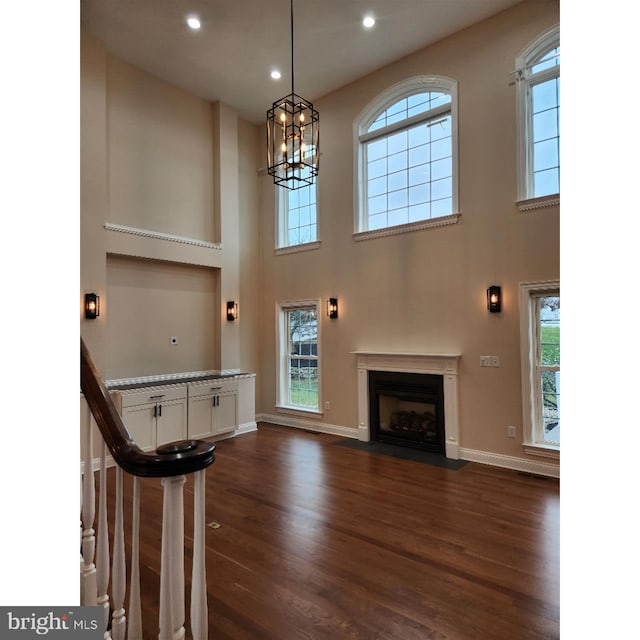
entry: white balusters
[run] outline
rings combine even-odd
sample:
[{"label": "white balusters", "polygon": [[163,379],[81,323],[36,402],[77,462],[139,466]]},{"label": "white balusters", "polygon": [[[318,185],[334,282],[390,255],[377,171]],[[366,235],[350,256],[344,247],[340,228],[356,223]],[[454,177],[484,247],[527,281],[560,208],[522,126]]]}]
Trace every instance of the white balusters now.
[{"label": "white balusters", "polygon": [[120,467],[116,467],[116,500],[114,530],[114,543],[112,581],[113,599],[112,636],[113,640],[125,640],[126,621],[124,603],[126,584],[126,569],[123,512],[123,472]]},{"label": "white balusters", "polygon": [[190,611],[192,636],[193,640],[206,640],[208,633],[208,619],[206,581],[205,554],[205,535],[206,531],[205,514],[205,469],[194,473],[194,523],[191,604]]},{"label": "white balusters", "polygon": [[[101,441],[99,464],[99,492],[96,492],[93,453],[94,425],[90,410],[83,400],[82,407],[82,456],[80,486],[80,543],[81,605],[99,605],[104,611],[104,640],[142,640],[142,616],[140,570],[140,495],[143,479],[133,476],[131,535],[131,582],[127,585],[127,567],[124,524],[124,472],[119,466],[107,471],[107,448],[105,442]],[[186,636],[185,626],[184,523],[184,485],[187,477],[181,476],[162,478],[163,507],[161,562],[159,636],[160,640],[184,640]],[[190,607],[191,633],[193,640],[208,640],[208,617],[205,560],[205,469],[194,473],[194,525]],[[109,494],[108,476],[115,472],[115,503],[112,541],[109,534],[108,498]],[[128,612],[124,606],[127,586],[129,590]]]},{"label": "white balusters", "polygon": [[186,480],[185,476],[162,478],[163,493],[162,551],[161,562],[160,593],[159,640],[181,640],[185,637],[184,621],[185,617],[184,598],[184,533],[183,486]]},{"label": "white balusters", "polygon": [[140,479],[134,476],[133,481],[132,535],[132,547],[130,589],[129,611],[128,640],[142,640],[142,624],[140,590],[139,551],[140,509]]},{"label": "white balusters", "polygon": [[108,589],[110,574],[110,564],[107,509],[107,481],[106,458],[106,445],[103,440],[101,444],[100,462],[98,524],[97,556],[96,560],[97,566],[97,604],[103,607],[104,623],[104,630],[107,631],[107,627],[109,620],[109,598]]},{"label": "white balusters", "polygon": [[97,595],[96,568],[94,563],[95,543],[95,532],[93,527],[95,514],[95,494],[92,451],[92,433],[91,414],[88,406],[84,405],[86,409],[84,424],[85,434],[82,453],[84,468],[83,474],[82,513],[83,530],[82,539],[82,556],[83,560],[81,574],[81,603],[86,606],[95,605]]}]

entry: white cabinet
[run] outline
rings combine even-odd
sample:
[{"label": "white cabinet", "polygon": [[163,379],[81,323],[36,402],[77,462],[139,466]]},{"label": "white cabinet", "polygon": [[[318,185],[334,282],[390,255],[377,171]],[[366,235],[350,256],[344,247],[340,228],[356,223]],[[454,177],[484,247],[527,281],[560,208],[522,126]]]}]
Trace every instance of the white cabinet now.
[{"label": "white cabinet", "polygon": [[187,435],[187,385],[168,385],[120,392],[121,415],[129,433],[138,446],[145,451],[155,450],[157,446],[170,442],[185,439]]},{"label": "white cabinet", "polygon": [[220,435],[235,431],[238,426],[238,385],[236,380],[213,380],[188,384],[188,391],[189,402],[188,407],[188,438],[201,438]]}]

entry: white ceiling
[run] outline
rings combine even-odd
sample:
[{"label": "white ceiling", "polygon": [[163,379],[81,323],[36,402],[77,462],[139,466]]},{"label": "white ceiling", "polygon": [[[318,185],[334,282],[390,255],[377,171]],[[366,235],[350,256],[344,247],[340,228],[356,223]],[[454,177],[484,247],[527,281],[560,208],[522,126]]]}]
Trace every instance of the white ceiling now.
[{"label": "white ceiling", "polygon": [[[220,100],[235,108],[241,116],[255,123],[261,122],[272,102],[291,91],[290,0],[81,0],[81,29],[97,36],[113,54],[146,71],[210,101]],[[521,0],[294,0],[295,91],[312,101],[366,74],[446,36],[518,3]],[[199,31],[189,30],[184,21],[189,14],[198,14],[203,25]],[[373,14],[377,21],[372,30],[363,29],[362,19],[365,14]],[[282,70],[282,79],[274,82],[269,75],[273,66]]]}]

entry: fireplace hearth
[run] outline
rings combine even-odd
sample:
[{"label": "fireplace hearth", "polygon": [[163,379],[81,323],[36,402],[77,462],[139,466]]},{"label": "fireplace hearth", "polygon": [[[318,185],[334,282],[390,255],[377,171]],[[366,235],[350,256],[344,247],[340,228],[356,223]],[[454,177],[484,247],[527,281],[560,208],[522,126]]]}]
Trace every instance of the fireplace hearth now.
[{"label": "fireplace hearth", "polygon": [[443,379],[442,375],[370,370],[369,375],[369,410],[371,439],[387,443],[417,448],[445,455],[444,398]]}]

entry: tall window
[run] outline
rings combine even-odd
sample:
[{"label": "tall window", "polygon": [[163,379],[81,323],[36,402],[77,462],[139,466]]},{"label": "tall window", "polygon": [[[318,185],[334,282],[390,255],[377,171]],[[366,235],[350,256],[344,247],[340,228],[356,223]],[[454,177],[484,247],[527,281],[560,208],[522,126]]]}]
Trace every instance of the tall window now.
[{"label": "tall window", "polygon": [[317,226],[317,187],[315,183],[293,190],[282,188],[277,188],[278,208],[278,248],[290,247],[312,243],[318,241]]},{"label": "tall window", "polygon": [[448,216],[457,213],[457,178],[456,83],[450,79],[433,76],[425,76],[411,79],[393,87],[367,107],[357,124],[358,162],[358,218],[355,231],[362,232],[405,226]]},{"label": "tall window", "polygon": [[552,196],[560,193],[560,48],[558,27],[554,27],[543,34],[530,45],[516,60],[516,76],[518,88],[519,170],[518,200]]},{"label": "tall window", "polygon": [[524,400],[524,430],[526,443],[551,447],[560,447],[560,293],[558,283],[525,284],[521,286],[522,337]]},{"label": "tall window", "polygon": [[316,412],[320,410],[319,389],[319,310],[320,302],[317,300],[282,303],[278,304],[278,336],[279,364],[278,379],[279,383],[278,396],[278,406],[283,407]]}]

